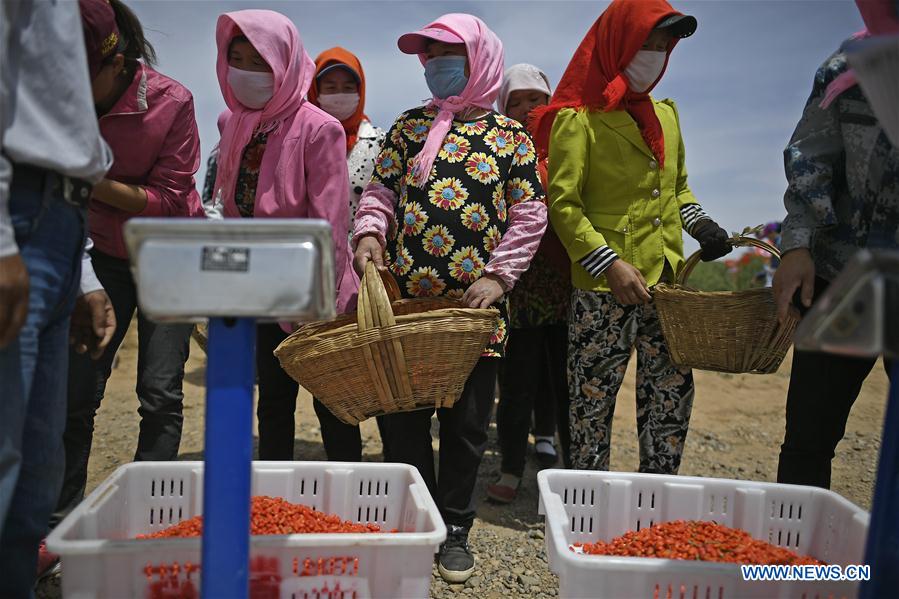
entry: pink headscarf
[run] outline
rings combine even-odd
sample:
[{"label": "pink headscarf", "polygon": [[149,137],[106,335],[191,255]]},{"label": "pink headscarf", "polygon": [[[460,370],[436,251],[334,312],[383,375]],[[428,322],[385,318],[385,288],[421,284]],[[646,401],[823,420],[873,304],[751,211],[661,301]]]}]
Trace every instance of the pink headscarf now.
[{"label": "pink headscarf", "polygon": [[[882,35],[899,34],[899,15],[896,7],[895,0],[856,0],[857,7],[867,28],[851,36],[854,40],[867,38],[873,35]],[[845,91],[857,84],[857,76],[853,70],[849,69],[838,76],[827,86],[824,97],[818,107],[826,109]]]},{"label": "pink headscarf", "polygon": [[[501,40],[478,18],[469,14],[454,13],[441,16],[425,28],[438,28],[450,31],[463,39],[467,52],[470,75],[467,85],[460,96],[454,96],[444,99],[432,98],[428,105],[438,108],[438,114],[434,120],[422,150],[415,158],[413,164],[414,183],[419,187],[423,187],[429,177],[436,157],[451,126],[455,114],[474,107],[491,110],[499,92],[503,77],[504,55]],[[423,66],[427,61],[426,55],[418,54]]]},{"label": "pink headscarf", "polygon": [[[257,131],[276,132],[284,120],[296,113],[304,101],[315,71],[315,65],[304,49],[301,39],[292,21],[282,14],[267,10],[243,10],[222,14],[217,21],[216,38],[218,53],[216,70],[223,97],[232,115],[227,121],[221,139],[215,190],[220,192],[227,213],[232,205],[239,164],[243,150]],[[238,35],[244,35],[273,70],[274,95],[262,109],[249,109],[237,100],[228,83],[228,59],[230,42]]]}]

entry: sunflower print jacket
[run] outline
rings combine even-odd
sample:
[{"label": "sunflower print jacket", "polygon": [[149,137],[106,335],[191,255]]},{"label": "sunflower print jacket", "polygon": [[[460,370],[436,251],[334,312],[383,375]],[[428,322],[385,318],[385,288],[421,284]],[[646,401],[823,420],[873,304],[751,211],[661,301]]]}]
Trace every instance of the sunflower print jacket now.
[{"label": "sunflower print jacket", "polygon": [[[421,107],[400,115],[389,132],[375,164],[371,183],[381,185],[396,194],[396,229],[387,241],[387,259],[404,295],[411,298],[442,296],[461,298],[466,288],[479,279],[507,229],[509,208],[523,202],[543,201],[544,193],[538,174],[535,147],[527,131],[517,121],[492,112],[474,121],[455,120],[436,159],[429,181],[422,189],[412,184],[412,162],[423,146],[436,113],[433,108]],[[506,299],[498,305],[501,318],[484,356],[502,357],[509,327]]]}]

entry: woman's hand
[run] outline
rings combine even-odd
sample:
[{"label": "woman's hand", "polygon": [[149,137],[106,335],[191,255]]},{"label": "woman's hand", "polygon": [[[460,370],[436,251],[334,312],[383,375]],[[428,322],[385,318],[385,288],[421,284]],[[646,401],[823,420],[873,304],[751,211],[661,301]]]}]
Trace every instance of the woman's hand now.
[{"label": "woman's hand", "polygon": [[147,207],[148,196],[146,191],[142,186],[124,183],[104,178],[92,188],[92,198],[109,205],[134,214],[142,212]]},{"label": "woman's hand", "polygon": [[469,308],[479,309],[485,309],[501,299],[505,292],[505,290],[500,278],[495,275],[487,274],[476,281],[466,290],[461,299],[462,303]]},{"label": "woman's hand", "polygon": [[383,252],[383,248],[375,235],[365,235],[359,239],[354,255],[353,265],[355,270],[360,277],[364,275],[366,264],[372,260],[379,271],[385,270]]},{"label": "woman's hand", "polygon": [[644,278],[640,271],[632,265],[619,258],[608,267],[604,273],[612,291],[619,303],[626,305],[647,304],[651,299],[648,287]]},{"label": "woman's hand", "polygon": [[815,282],[815,265],[809,250],[805,248],[799,248],[790,251],[783,255],[781,262],[774,275],[773,282],[773,291],[777,308],[778,321],[783,324],[789,314],[796,318],[800,317],[799,311],[793,304],[794,295],[799,289],[802,305],[806,308],[810,308],[813,302]]}]

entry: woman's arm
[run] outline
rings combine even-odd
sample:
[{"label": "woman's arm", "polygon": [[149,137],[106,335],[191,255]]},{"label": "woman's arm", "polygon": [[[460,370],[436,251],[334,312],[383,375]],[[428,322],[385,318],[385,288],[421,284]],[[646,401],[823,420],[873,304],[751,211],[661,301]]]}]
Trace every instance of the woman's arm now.
[{"label": "woman's arm", "polygon": [[93,198],[126,211],[144,216],[198,216],[203,214],[199,195],[195,187],[194,175],[198,170],[200,162],[200,142],[194,112],[193,99],[181,106],[171,125],[161,149],[144,185],[133,185],[105,179],[94,188]]}]

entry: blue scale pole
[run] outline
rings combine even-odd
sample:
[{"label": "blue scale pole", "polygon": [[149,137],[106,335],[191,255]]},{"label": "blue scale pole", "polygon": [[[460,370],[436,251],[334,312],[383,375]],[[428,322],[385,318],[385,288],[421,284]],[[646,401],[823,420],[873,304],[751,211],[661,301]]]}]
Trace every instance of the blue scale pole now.
[{"label": "blue scale pole", "polygon": [[899,358],[895,358],[891,370],[891,382],[882,437],[880,455],[867,541],[865,562],[871,566],[871,577],[869,581],[862,583],[860,599],[878,599],[886,597],[896,597],[899,590]]},{"label": "blue scale pole", "polygon": [[204,599],[247,598],[249,590],[249,549],[253,403],[253,388],[255,381],[255,357],[256,324],[253,318],[230,319],[214,318],[209,321],[207,356],[207,395],[205,425],[205,448],[201,592]]}]

